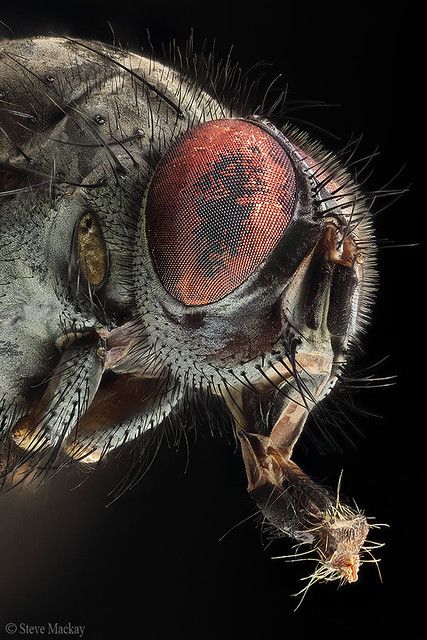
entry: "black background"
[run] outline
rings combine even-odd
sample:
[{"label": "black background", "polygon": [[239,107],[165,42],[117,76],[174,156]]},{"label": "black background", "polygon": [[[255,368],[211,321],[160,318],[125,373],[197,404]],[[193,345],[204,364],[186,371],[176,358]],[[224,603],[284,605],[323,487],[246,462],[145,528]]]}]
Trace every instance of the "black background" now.
[{"label": "black background", "polygon": [[[424,572],[425,534],[419,519],[425,505],[420,489],[424,454],[420,442],[423,395],[421,388],[423,335],[421,247],[385,249],[380,254],[381,284],[371,329],[364,342],[366,353],[359,358],[360,369],[390,355],[376,371],[378,375],[398,375],[396,387],[364,391],[354,397],[359,407],[384,416],[378,419],[352,414],[364,436],[349,432],[357,444],[321,455],[309,440],[297,450],[297,461],[317,479],[335,486],[340,469],[344,469],[343,490],[370,514],[392,526],[374,534],[387,545],[381,552],[382,585],[373,565],[363,566],[359,582],[336,591],[335,585],[315,586],[295,614],[296,599],[290,595],[303,585],[298,580],[309,571],[305,564],[271,560],[271,555],[290,553],[290,543],[283,541],[264,552],[259,527],[252,518],[236,528],[220,542],[221,535],[255,511],[245,492],[243,468],[239,457],[225,437],[212,439],[203,425],[198,438],[189,437],[189,457],[184,439],[178,452],[164,446],[150,471],[139,485],[106,508],[109,493],[130,463],[126,454],[76,488],[75,478],[60,478],[55,486],[17,497],[10,494],[0,498],[0,638],[8,637],[3,625],[8,622],[42,624],[59,621],[86,625],[85,638],[151,639],[222,638],[312,638],[355,637],[374,638],[400,622],[413,639],[422,635],[413,629],[420,616],[418,579]],[[361,154],[381,148],[369,186],[379,187],[406,165],[395,187],[412,185],[410,192],[377,218],[378,235],[401,244],[422,241],[421,222],[425,210],[417,196],[415,176],[418,163],[422,168],[423,124],[418,106],[423,78],[417,66],[420,16],[413,15],[407,2],[397,8],[349,3],[338,5],[302,2],[260,3],[252,9],[244,2],[140,2],[122,0],[110,8],[105,2],[33,3],[16,0],[14,6],[1,7],[0,18],[19,35],[55,33],[112,40],[109,20],[119,41],[137,48],[149,28],[155,44],[173,37],[182,43],[194,26],[196,43],[216,36],[218,53],[225,54],[233,43],[235,56],[245,68],[263,59],[273,65],[273,74],[283,72],[291,100],[312,98],[341,106],[293,114],[332,131],[344,141],[353,133],[364,133]],[[338,143],[321,135],[321,139],[332,147]]]}]

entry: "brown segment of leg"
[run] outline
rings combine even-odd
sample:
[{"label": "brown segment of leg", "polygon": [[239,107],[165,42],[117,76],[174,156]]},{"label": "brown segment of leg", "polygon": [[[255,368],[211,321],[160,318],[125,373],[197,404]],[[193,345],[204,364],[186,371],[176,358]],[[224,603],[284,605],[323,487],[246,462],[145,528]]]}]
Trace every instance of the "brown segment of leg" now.
[{"label": "brown segment of leg", "polygon": [[337,579],[353,582],[357,580],[360,561],[360,553],[365,541],[369,527],[363,514],[354,511],[341,503],[325,489],[315,483],[293,462],[273,446],[269,437],[251,434],[241,430],[238,433],[248,479],[248,491],[267,520],[278,531],[313,547],[319,555],[319,562]]},{"label": "brown segment of leg", "polygon": [[360,561],[359,554],[367,535],[368,527],[365,517],[342,504],[328,491],[311,480],[291,459],[293,449],[304,427],[308,414],[315,405],[315,398],[321,398],[329,382],[333,365],[333,356],[319,353],[302,353],[297,355],[298,369],[301,384],[310,385],[310,394],[306,393],[304,398],[294,388],[286,387],[287,397],[281,396],[283,407],[269,434],[253,433],[251,429],[251,412],[245,409],[245,398],[237,394],[230,403],[240,443],[248,481],[248,491],[267,520],[278,532],[292,537],[301,543],[307,543],[314,547],[325,571],[330,571],[335,576],[350,582],[356,581]]}]

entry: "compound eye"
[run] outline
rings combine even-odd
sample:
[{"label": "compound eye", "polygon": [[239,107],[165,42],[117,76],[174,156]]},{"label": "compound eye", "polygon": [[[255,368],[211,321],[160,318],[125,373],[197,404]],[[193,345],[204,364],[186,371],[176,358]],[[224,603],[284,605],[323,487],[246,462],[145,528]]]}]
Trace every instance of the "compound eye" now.
[{"label": "compound eye", "polygon": [[282,237],[292,217],[296,199],[296,176],[291,160],[279,142],[265,130],[253,123],[236,119],[221,119],[200,124],[182,137],[166,154],[158,165],[148,191],[146,211],[147,236],[154,265],[162,284],[169,294],[186,305],[204,305],[220,300],[244,282],[264,261]]}]

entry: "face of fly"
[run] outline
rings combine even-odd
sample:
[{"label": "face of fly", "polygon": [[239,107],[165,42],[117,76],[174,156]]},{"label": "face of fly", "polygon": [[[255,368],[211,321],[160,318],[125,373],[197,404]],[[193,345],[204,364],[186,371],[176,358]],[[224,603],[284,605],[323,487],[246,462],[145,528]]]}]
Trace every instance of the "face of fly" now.
[{"label": "face of fly", "polygon": [[331,389],[345,360],[348,343],[355,334],[358,315],[363,301],[363,264],[359,238],[365,240],[370,230],[363,220],[357,193],[342,168],[292,132],[285,136],[267,121],[235,119],[209,121],[193,129],[172,146],[156,168],[144,205],[145,226],[140,249],[143,255],[140,281],[149,282],[139,300],[140,310],[153,332],[158,355],[171,372],[196,390],[201,387],[224,397],[238,425],[253,432],[276,434],[281,448],[290,452],[312,407]]}]

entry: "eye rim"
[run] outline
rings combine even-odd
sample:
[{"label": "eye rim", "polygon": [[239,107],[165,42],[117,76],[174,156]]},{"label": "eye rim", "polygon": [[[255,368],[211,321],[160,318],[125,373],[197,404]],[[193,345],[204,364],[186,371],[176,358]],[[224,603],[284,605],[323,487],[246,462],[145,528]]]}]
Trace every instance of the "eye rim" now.
[{"label": "eye rim", "polygon": [[[142,209],[143,218],[142,229],[145,243],[149,246],[147,257],[150,265],[150,272],[158,285],[157,289],[160,297],[175,302],[184,310],[195,311],[217,305],[231,296],[234,291],[240,291],[243,285],[268,263],[278,249],[296,214],[299,202],[308,198],[302,196],[307,184],[306,177],[299,170],[299,158],[289,140],[270,122],[257,116],[246,117],[224,116],[220,118],[208,119],[198,123],[175,138],[165,152],[152,169],[151,178],[144,199]],[[281,162],[277,161],[279,169],[286,176],[286,163],[291,174],[288,181],[293,181],[290,210],[286,213],[287,219],[286,224],[265,254],[255,268],[231,289],[215,299],[207,302],[185,302],[168,287],[167,283],[163,284],[162,271],[159,267],[158,256],[156,260],[155,229],[156,225],[153,221],[160,210],[159,204],[152,200],[151,188],[157,171],[164,161],[168,154],[172,151],[170,159],[175,163],[174,148],[179,147],[181,141],[191,134],[193,130],[200,126],[207,125],[212,122],[222,122],[226,124],[230,121],[244,123],[262,131],[266,137],[260,139],[264,145],[269,138],[271,147],[266,147],[266,154],[282,152],[286,156],[281,167]],[[241,136],[239,129],[232,131],[232,135]],[[299,216],[303,212],[300,207]],[[277,185],[281,184],[279,177]],[[160,174],[159,178],[166,178]]]}]

